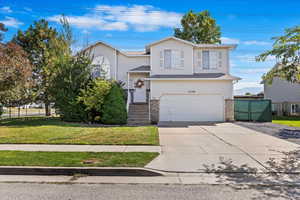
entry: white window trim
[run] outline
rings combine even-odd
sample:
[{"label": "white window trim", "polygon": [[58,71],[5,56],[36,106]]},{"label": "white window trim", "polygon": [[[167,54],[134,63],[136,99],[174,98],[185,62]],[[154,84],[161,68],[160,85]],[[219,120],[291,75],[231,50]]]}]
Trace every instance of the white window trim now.
[{"label": "white window trim", "polygon": [[[201,60],[198,58],[198,54],[197,57],[197,63],[200,60],[202,66],[199,67],[206,71],[212,71],[221,69],[223,64],[222,57],[222,51],[217,50],[213,50],[205,49],[204,50],[200,50],[201,54]],[[205,68],[204,65],[204,59],[203,52],[207,52],[205,51],[209,52],[208,55],[208,68]],[[212,65],[211,59],[213,54],[215,54],[215,60],[216,58],[215,65]]]},{"label": "white window trim", "polygon": [[[166,48],[161,51],[160,50],[160,55],[162,52],[162,59],[160,56],[160,66],[162,63],[162,69],[165,70],[183,70],[184,68],[185,59],[185,55],[184,50],[180,49],[176,49]],[[178,51],[179,53],[180,59],[179,57],[180,64],[184,64],[182,66],[178,67],[174,66],[172,56],[172,52],[174,51]],[[164,60],[165,62],[165,52],[166,50],[170,50],[171,52],[171,68],[166,68],[165,65]],[[182,51],[183,53],[183,58],[182,55]]]},{"label": "white window trim", "polygon": [[[202,56],[201,54],[202,60],[201,59],[202,64],[202,69],[205,70],[210,70],[210,50],[202,50],[201,52]],[[205,68],[204,65],[204,55],[203,57],[204,52],[208,52],[208,68]]]}]

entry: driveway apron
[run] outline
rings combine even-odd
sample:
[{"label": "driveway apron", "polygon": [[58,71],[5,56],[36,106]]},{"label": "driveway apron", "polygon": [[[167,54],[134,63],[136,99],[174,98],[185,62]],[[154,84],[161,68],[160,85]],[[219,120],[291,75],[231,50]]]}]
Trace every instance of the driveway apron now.
[{"label": "driveway apron", "polygon": [[[211,123],[213,124],[193,125],[182,125],[175,127],[159,127],[160,142],[162,149],[162,154],[148,164],[145,168],[149,168],[163,171],[174,172],[266,172],[271,170],[276,171],[281,163],[285,156],[282,152],[290,152],[296,150],[299,146],[295,144],[246,128],[230,123]],[[279,164],[275,166],[268,164],[270,160],[274,160]]]}]

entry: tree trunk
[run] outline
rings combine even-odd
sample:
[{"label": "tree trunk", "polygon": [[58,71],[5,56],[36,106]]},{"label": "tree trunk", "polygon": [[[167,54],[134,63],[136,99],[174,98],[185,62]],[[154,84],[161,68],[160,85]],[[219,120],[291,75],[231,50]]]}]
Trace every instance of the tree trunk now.
[{"label": "tree trunk", "polygon": [[45,104],[45,112],[46,116],[50,116],[51,115],[50,104],[51,103],[47,102]]},{"label": "tree trunk", "polygon": [[20,106],[18,106],[18,118],[20,118]]}]

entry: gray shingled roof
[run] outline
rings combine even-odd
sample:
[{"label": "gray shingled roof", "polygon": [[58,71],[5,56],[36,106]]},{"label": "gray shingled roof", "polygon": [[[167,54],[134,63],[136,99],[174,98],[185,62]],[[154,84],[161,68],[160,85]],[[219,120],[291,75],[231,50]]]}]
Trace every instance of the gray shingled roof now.
[{"label": "gray shingled roof", "polygon": [[131,71],[150,71],[150,66],[148,65],[143,65],[138,67],[137,67],[130,70]]},{"label": "gray shingled roof", "polygon": [[225,75],[226,74],[220,73],[195,73],[191,75],[153,75],[149,77],[151,78],[218,78]]}]

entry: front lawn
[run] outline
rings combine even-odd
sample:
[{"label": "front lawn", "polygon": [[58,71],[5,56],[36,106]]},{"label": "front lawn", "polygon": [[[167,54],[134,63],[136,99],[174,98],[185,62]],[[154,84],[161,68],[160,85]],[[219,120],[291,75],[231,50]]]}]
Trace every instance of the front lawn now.
[{"label": "front lawn", "polygon": [[39,152],[17,151],[0,151],[0,166],[38,166],[61,167],[143,167],[152,160],[158,155],[158,153],[140,152],[101,152],[97,153],[89,152]]},{"label": "front lawn", "polygon": [[300,117],[295,117],[279,116],[281,117],[277,116],[279,117],[274,117],[272,121],[272,123],[274,123],[284,125],[295,127],[300,127]]},{"label": "front lawn", "polygon": [[4,120],[0,121],[0,143],[4,144],[8,143],[13,144],[90,144],[113,145],[159,145],[157,126],[148,126],[130,127],[126,126],[114,127],[100,127],[90,126],[78,123],[67,123],[55,118],[51,118],[47,119],[43,118],[34,118],[30,119],[24,119]]}]

